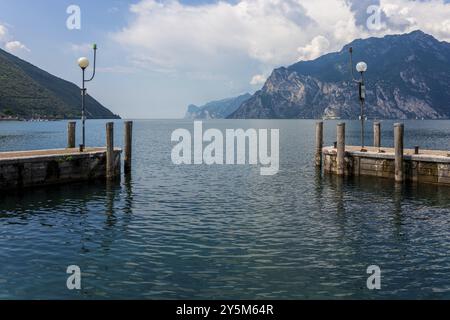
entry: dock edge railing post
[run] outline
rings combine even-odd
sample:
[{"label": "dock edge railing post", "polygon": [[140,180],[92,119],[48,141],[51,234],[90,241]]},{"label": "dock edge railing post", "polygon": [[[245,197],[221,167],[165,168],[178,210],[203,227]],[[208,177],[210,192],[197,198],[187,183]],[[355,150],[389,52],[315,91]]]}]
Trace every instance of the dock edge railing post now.
[{"label": "dock edge railing post", "polygon": [[123,124],[125,124],[125,135],[124,139],[125,145],[124,150],[125,148],[124,163],[124,171],[125,173],[129,173],[131,172],[132,160],[132,140],[133,122],[131,121],[127,121]]},{"label": "dock edge railing post", "polygon": [[76,140],[76,122],[72,121],[70,121],[69,123],[68,121],[67,132],[67,148],[71,149],[74,148],[75,148]]},{"label": "dock edge railing post", "polygon": [[378,122],[374,122],[374,147],[380,149],[381,147],[381,123],[377,121]]},{"label": "dock edge railing post", "polygon": [[394,126],[394,138],[395,160],[395,182],[404,182],[404,123],[396,123]]},{"label": "dock edge railing post", "polygon": [[110,179],[114,178],[115,174],[115,165],[114,144],[114,123],[109,121],[106,125],[106,179]]},{"label": "dock edge railing post", "polygon": [[339,123],[337,126],[337,155],[336,159],[337,163],[337,175],[344,175],[345,173],[345,123]]},{"label": "dock edge railing post", "polygon": [[315,165],[318,169],[322,167],[323,147],[323,123],[324,122],[320,121],[316,123],[316,144],[315,161]]}]

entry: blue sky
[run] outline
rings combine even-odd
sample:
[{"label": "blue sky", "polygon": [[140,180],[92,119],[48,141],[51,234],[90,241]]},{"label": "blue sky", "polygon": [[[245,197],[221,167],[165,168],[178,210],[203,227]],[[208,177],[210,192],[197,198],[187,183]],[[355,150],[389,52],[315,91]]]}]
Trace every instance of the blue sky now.
[{"label": "blue sky", "polygon": [[[81,56],[92,56],[88,45],[95,42],[99,45],[98,77],[89,86],[89,92],[108,108],[124,117],[137,118],[173,118],[182,117],[189,103],[200,104],[213,100],[258,90],[275,67],[292,64],[299,60],[312,59],[322,54],[339,49],[353,39],[412,31],[419,28],[442,40],[450,40],[450,5],[448,0],[413,1],[405,0],[246,0],[223,1],[203,0],[100,0],[96,1],[78,0],[0,0],[0,47],[58,76],[78,84],[81,75],[75,61]],[[70,30],[66,28],[67,7],[73,4],[81,8],[81,30]],[[374,29],[369,28],[367,22],[371,14],[366,12],[372,4],[380,7],[380,25]]]}]

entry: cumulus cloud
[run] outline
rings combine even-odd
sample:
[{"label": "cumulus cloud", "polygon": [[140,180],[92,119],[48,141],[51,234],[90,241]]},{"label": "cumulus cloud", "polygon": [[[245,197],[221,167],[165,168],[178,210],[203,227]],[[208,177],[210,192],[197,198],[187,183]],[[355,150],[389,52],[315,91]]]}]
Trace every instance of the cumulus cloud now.
[{"label": "cumulus cloud", "polygon": [[218,67],[247,59],[263,65],[275,66],[295,62],[298,57],[297,49],[312,41],[318,31],[330,40],[329,49],[336,48],[343,43],[352,40],[358,33],[351,9],[344,0],[242,0],[236,3],[220,2],[193,6],[182,4],[176,0],[166,1],[143,0],[129,8],[135,18],[128,26],[112,36],[118,43],[132,51],[132,59],[138,63],[143,63],[156,69],[192,69]]},{"label": "cumulus cloud", "polygon": [[382,33],[391,33],[406,32],[418,29],[430,34],[441,40],[450,41],[450,3],[440,0],[417,1],[399,0],[380,0],[380,6],[387,19],[387,28]]},{"label": "cumulus cloud", "polygon": [[101,67],[97,68],[97,71],[100,72],[104,73],[121,74],[132,74],[136,72],[136,69],[132,68],[133,67],[117,66],[113,66],[111,67]]},{"label": "cumulus cloud", "polygon": [[2,41],[6,38],[7,32],[7,30],[5,26],[1,25],[0,26],[0,41]]},{"label": "cumulus cloud", "polygon": [[264,75],[258,74],[253,76],[250,82],[251,85],[260,85],[265,83],[267,79]]},{"label": "cumulus cloud", "polygon": [[375,6],[379,6],[380,4],[380,0],[348,0],[348,2],[355,16],[355,22],[359,25],[366,28],[367,24],[368,12],[367,12],[369,7],[375,5]]},{"label": "cumulus cloud", "polygon": [[307,45],[298,49],[298,50],[300,54],[299,60],[312,60],[318,57],[330,47],[330,43],[328,39],[325,37],[320,35],[316,37]]},{"label": "cumulus cloud", "polygon": [[17,40],[12,39],[12,38],[6,26],[2,25],[0,25],[0,45],[4,46],[4,50],[5,49],[10,52],[13,53],[17,54],[23,52],[30,52],[30,51],[24,44]]},{"label": "cumulus cloud", "polygon": [[88,43],[79,44],[75,44],[73,43],[68,46],[70,46],[70,50],[76,53],[79,53],[86,54],[92,51],[92,49],[93,45]]},{"label": "cumulus cloud", "polygon": [[10,52],[15,53],[22,51],[30,52],[30,50],[23,44],[19,41],[10,41],[5,44],[5,48]]},{"label": "cumulus cloud", "polygon": [[[357,38],[407,32],[420,28],[441,40],[450,40],[450,4],[440,0],[411,1],[407,0],[240,0],[231,3],[223,1],[205,4],[190,5],[181,3],[177,0],[142,0],[130,6],[132,17],[126,27],[111,36],[121,47],[128,51],[128,59],[138,67],[168,74],[177,74],[181,72],[188,74],[223,74],[232,79],[240,67],[252,68],[251,74],[256,74],[249,83],[253,85],[260,84],[269,69],[283,65],[289,65],[299,60],[310,60],[326,53],[339,50],[346,44]],[[368,11],[369,6],[378,5],[381,18],[381,28],[373,30],[367,28],[367,21],[372,13]]]}]

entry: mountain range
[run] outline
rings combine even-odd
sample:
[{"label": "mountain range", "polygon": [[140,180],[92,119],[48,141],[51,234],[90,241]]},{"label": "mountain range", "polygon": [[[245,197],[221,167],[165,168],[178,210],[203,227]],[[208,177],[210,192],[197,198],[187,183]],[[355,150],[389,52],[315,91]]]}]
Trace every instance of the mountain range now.
[{"label": "mountain range", "polygon": [[[52,75],[15,56],[0,49],[0,119],[5,117],[25,119],[67,119],[80,118],[81,114],[81,97],[80,88],[74,84]],[[103,118],[106,119],[115,119],[120,117],[114,114],[89,95],[86,95],[86,109],[87,117],[93,119]]]},{"label": "mountain range", "polygon": [[364,61],[369,65],[365,77],[367,91],[366,106],[366,114],[369,118],[388,119],[450,119],[450,44],[436,39],[432,36],[418,30],[407,34],[386,36],[381,38],[358,39],[344,46],[341,51],[324,55],[312,61],[301,61],[288,67],[282,67],[274,70],[262,88],[227,117],[233,119],[269,119],[328,118],[357,119],[360,114],[358,86],[352,79],[351,69],[349,59],[349,48],[353,47],[354,63]]},{"label": "mountain range", "polygon": [[237,97],[224,99],[210,102],[202,106],[190,105],[189,104],[185,119],[199,120],[202,119],[221,119],[226,118],[234,112],[246,101],[252,97],[250,93],[246,93]]}]

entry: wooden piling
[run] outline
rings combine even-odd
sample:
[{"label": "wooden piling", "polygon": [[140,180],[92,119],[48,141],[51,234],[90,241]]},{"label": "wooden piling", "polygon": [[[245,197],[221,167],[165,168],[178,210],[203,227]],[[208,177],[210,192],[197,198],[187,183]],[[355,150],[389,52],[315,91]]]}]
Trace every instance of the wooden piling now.
[{"label": "wooden piling", "polygon": [[131,121],[126,121],[125,124],[125,139],[124,137],[125,142],[125,146],[124,165],[124,172],[127,173],[131,172],[132,160],[132,134],[133,122]]},{"label": "wooden piling", "polygon": [[345,123],[339,123],[337,126],[337,174],[340,175],[344,175],[345,171]]},{"label": "wooden piling", "polygon": [[75,148],[76,140],[76,122],[70,121],[72,122],[68,122],[67,133],[67,148]]},{"label": "wooden piling", "polygon": [[114,157],[114,123],[110,122],[106,124],[106,175],[107,179],[111,179],[114,178],[115,174]]},{"label": "wooden piling", "polygon": [[374,122],[374,147],[379,148],[381,148],[381,123],[379,122]]},{"label": "wooden piling", "polygon": [[395,160],[395,182],[403,182],[404,180],[404,128],[404,124],[400,123],[396,123],[394,126],[394,138]]},{"label": "wooden piling", "polygon": [[315,159],[315,163],[316,167],[321,167],[322,165],[323,142],[323,122],[321,121],[316,123],[316,146]]}]

